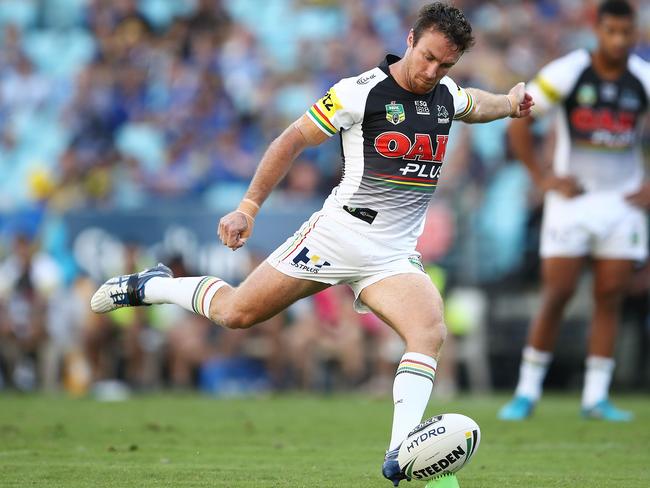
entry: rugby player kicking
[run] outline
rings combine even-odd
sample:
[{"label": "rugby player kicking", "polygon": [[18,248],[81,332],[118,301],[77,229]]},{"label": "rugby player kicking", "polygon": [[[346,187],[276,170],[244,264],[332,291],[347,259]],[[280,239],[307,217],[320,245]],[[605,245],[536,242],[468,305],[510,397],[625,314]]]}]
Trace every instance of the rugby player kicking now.
[{"label": "rugby player kicking", "polygon": [[257,211],[297,157],[306,147],[319,145],[333,135],[340,133],[345,176],[316,213],[291,237],[276,250],[235,289],[216,277],[173,278],[169,270],[161,264],[144,272],[109,279],[92,297],[92,311],[103,313],[125,306],[174,303],[230,329],[250,327],[271,317],[298,300],[336,284],[347,284],[354,291],[356,311],[376,313],[402,337],[407,347],[397,369],[393,388],[394,412],[391,439],[381,472],[396,485],[407,476],[401,472],[396,459],[399,445],[421,420],[432,389],[439,352],[446,335],[441,296],[422,268],[415,244],[423,228],[426,210],[437,184],[453,120],[487,122],[509,116],[515,118],[528,116],[533,102],[520,82],[505,96],[457,86],[446,74],[473,43],[472,28],[460,10],[441,2],[423,6],[407,39],[407,50],[402,58],[390,54],[379,66],[352,78],[342,79],[270,144],[239,207],[219,220],[218,235],[222,242],[234,251],[244,245],[252,231]]}]

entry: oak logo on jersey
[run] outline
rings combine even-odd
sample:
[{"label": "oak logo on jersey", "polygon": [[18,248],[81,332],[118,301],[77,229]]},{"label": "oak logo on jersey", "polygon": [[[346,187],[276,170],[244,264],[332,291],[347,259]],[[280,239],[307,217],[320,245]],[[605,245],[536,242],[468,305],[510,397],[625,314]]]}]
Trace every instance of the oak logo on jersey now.
[{"label": "oak logo on jersey", "polygon": [[397,101],[393,101],[389,104],[385,104],[386,112],[386,119],[393,124],[396,125],[404,121],[405,119],[405,113],[403,105],[395,102]]},{"label": "oak logo on jersey", "polygon": [[304,271],[315,274],[318,274],[321,268],[332,265],[328,261],[324,260],[319,256],[311,253],[307,247],[304,247],[294,258],[291,263],[291,265]]},{"label": "oak logo on jersey", "polygon": [[437,135],[435,149],[430,134],[415,133],[415,141],[411,141],[409,137],[399,132],[393,131],[388,131],[376,136],[374,143],[374,147],[379,154],[387,158],[402,158],[406,160],[417,160],[427,162],[442,162],[445,155],[448,139],[448,135]]}]

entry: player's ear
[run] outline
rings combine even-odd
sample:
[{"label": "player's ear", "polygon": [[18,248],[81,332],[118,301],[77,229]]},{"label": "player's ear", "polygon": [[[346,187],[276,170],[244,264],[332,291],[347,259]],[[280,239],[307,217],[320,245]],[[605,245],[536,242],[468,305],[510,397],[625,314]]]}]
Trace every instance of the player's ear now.
[{"label": "player's ear", "polygon": [[407,45],[410,49],[411,48],[414,46],[414,32],[411,28],[407,37]]}]

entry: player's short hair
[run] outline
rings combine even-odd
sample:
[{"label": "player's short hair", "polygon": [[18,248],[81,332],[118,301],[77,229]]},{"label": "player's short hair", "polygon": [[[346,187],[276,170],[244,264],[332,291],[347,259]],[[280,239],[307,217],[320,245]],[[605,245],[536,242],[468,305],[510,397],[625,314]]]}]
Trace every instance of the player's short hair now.
[{"label": "player's short hair", "polygon": [[423,6],[419,12],[413,30],[413,43],[415,46],[425,30],[432,29],[446,36],[458,48],[461,53],[467,51],[475,42],[472,33],[472,28],[462,11],[450,5],[440,2],[436,2]]},{"label": "player's short hair", "polygon": [[605,15],[609,15],[617,17],[624,17],[635,18],[635,10],[629,2],[625,0],[606,0],[600,4],[597,14],[597,19],[599,23]]}]

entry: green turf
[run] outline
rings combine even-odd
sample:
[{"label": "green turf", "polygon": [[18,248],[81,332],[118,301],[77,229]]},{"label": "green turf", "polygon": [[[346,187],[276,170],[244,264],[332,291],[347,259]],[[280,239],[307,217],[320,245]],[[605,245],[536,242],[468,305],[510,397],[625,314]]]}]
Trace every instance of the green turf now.
[{"label": "green turf", "polygon": [[[119,403],[99,403],[89,399],[75,400],[59,397],[0,395],[0,487],[230,487],[355,487],[391,487],[379,474],[393,408],[389,399],[375,400],[353,396],[318,397],[288,396],[243,400],[219,400],[197,396],[146,396]],[[433,399],[428,413],[460,412],[475,418],[482,428],[483,440],[472,462],[458,474],[461,488],[550,487],[623,488],[650,487],[650,410],[647,397],[622,397],[617,404],[636,411],[638,420],[624,426],[580,420],[577,397],[546,397],[533,420],[517,424],[498,422],[494,416],[504,398],[464,398],[447,404]],[[425,482],[401,483],[401,488],[424,488]]]}]

